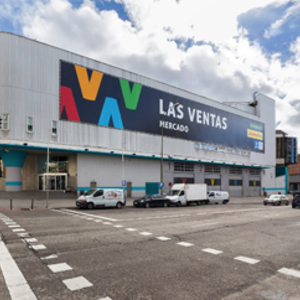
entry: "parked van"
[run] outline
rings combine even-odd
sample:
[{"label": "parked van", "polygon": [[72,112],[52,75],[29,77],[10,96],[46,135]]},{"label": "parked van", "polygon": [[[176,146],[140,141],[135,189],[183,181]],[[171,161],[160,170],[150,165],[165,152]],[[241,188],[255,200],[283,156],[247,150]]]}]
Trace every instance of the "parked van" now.
[{"label": "parked van", "polygon": [[99,207],[114,207],[121,208],[126,205],[126,201],[124,193],[125,192],[121,189],[92,189],[88,191],[87,191],[76,200],[76,206],[79,208],[86,208],[91,209]]},{"label": "parked van", "polygon": [[217,204],[221,203],[226,204],[229,202],[230,198],[229,193],[225,191],[210,191],[208,194],[207,198],[209,201],[209,203],[213,203]]}]

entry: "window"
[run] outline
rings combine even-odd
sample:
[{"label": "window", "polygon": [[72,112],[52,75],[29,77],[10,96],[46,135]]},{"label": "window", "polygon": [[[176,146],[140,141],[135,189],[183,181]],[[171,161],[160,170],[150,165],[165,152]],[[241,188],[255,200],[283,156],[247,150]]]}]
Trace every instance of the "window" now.
[{"label": "window", "polygon": [[53,120],[52,123],[52,127],[51,131],[52,135],[57,135],[57,121]]},{"label": "window", "polygon": [[175,162],[174,165],[174,171],[181,172],[193,172],[194,170],[194,164],[190,163],[180,162]]},{"label": "window", "polygon": [[230,179],[229,182],[229,186],[242,186],[243,184],[242,180]]},{"label": "window", "polygon": [[232,167],[229,169],[229,173],[232,174],[242,174],[242,168],[236,167]]},{"label": "window", "polygon": [[98,197],[103,195],[103,190],[98,190],[94,195],[94,197]]},{"label": "window", "polygon": [[2,114],[2,130],[9,130],[9,114]]},{"label": "window", "polygon": [[260,181],[251,181],[250,179],[249,184],[249,186],[252,187],[257,187],[255,186],[260,187],[261,186]]},{"label": "window", "polygon": [[206,165],[205,168],[205,173],[215,173],[220,174],[221,170],[220,166],[210,166]]},{"label": "window", "polygon": [[31,116],[27,117],[27,132],[29,133],[33,133],[33,117],[29,117]]},{"label": "window", "polygon": [[260,169],[250,169],[250,175],[260,175]]}]

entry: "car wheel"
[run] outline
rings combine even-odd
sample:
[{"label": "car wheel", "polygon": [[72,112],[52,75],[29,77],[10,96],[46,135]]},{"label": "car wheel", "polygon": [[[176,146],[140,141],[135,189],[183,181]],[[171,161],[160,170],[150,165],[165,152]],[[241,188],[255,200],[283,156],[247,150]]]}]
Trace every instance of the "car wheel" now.
[{"label": "car wheel", "polygon": [[278,206],[281,206],[281,201],[279,201],[278,204]]},{"label": "car wheel", "polygon": [[288,206],[289,205],[289,201],[286,201],[285,205]]},{"label": "car wheel", "polygon": [[168,203],[166,202],[164,202],[163,205],[163,207],[166,207],[164,208],[168,207]]},{"label": "car wheel", "polygon": [[274,206],[278,203],[273,202],[273,206]]},{"label": "car wheel", "polygon": [[120,209],[121,209],[123,205],[122,204],[121,202],[118,202],[116,205],[117,208]]},{"label": "car wheel", "polygon": [[206,199],[205,204],[209,204],[209,200],[207,200]]},{"label": "car wheel", "polygon": [[179,200],[176,204],[177,207],[180,207],[181,206],[181,202]]},{"label": "car wheel", "polygon": [[222,202],[225,206],[227,203],[227,201],[225,200]]},{"label": "car wheel", "polygon": [[293,210],[295,208],[297,207],[294,205],[292,205]]},{"label": "car wheel", "polygon": [[150,206],[150,204],[149,203],[145,203],[145,208],[149,208]]},{"label": "car wheel", "polygon": [[266,206],[267,206],[267,202],[262,203]]},{"label": "car wheel", "polygon": [[89,209],[93,209],[94,208],[94,204],[91,202],[90,201],[87,205],[88,210]]}]

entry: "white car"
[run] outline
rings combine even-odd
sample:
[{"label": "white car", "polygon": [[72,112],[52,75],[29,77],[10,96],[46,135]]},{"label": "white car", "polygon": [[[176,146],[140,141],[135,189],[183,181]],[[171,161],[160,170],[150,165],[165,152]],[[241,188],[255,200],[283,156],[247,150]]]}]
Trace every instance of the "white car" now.
[{"label": "white car", "polygon": [[264,199],[263,203],[266,207],[267,204],[272,204],[273,206],[277,205],[280,206],[282,204],[289,205],[289,199],[284,195],[278,194],[275,194],[271,195],[267,198]]}]

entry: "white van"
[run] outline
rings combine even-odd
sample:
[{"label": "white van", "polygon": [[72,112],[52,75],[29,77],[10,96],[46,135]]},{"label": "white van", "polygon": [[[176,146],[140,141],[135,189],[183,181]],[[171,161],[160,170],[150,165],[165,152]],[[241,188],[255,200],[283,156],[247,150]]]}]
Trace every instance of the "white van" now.
[{"label": "white van", "polygon": [[76,200],[76,206],[79,208],[85,208],[92,209],[98,207],[114,207],[121,208],[126,205],[126,200],[123,189],[92,189],[88,191],[87,191]]},{"label": "white van", "polygon": [[207,198],[209,201],[209,203],[213,203],[217,204],[221,203],[226,204],[230,201],[230,197],[228,192],[224,191],[210,191],[208,194]]}]

